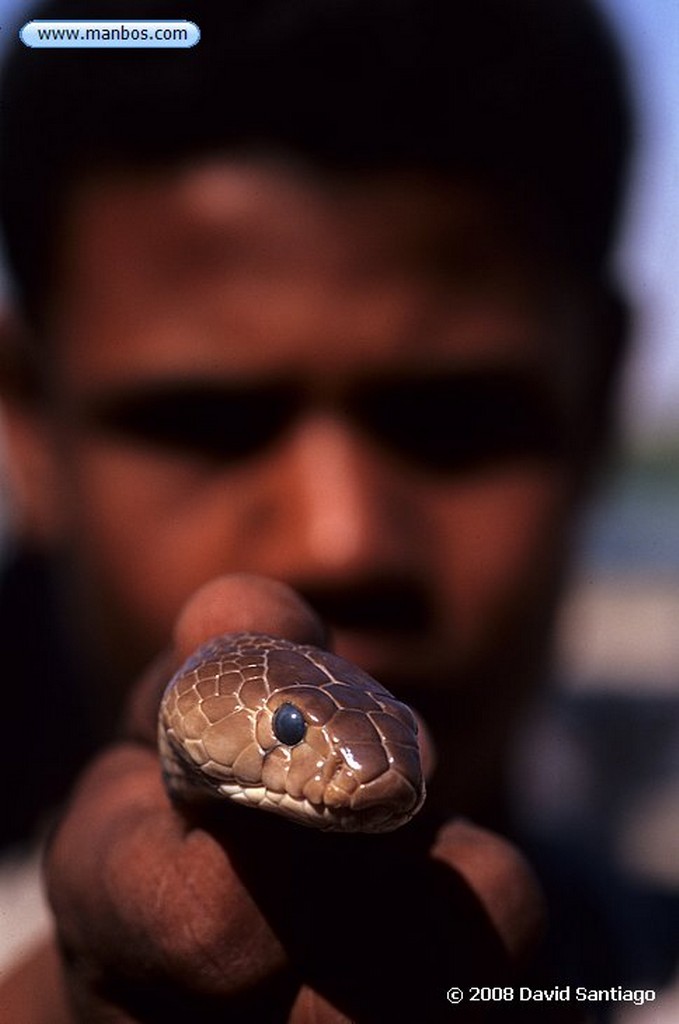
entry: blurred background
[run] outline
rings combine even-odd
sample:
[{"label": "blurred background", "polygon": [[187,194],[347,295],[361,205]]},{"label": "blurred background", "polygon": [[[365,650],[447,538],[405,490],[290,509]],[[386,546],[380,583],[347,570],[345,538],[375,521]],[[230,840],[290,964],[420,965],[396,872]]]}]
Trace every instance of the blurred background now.
[{"label": "blurred background", "polygon": [[[573,578],[560,623],[556,678],[547,702],[535,711],[517,758],[515,785],[521,815],[544,836],[605,853],[652,888],[679,895],[679,4],[676,0],[599,0],[614,25],[627,58],[639,129],[639,143],[631,174],[627,206],[614,267],[635,312],[634,346],[626,377],[621,412],[620,443],[581,530]],[[23,0],[0,0],[1,47],[29,5]],[[7,501],[0,503],[0,537],[6,527]]]},{"label": "blurred background", "polygon": [[572,586],[560,623],[557,677],[549,708],[539,709],[519,765],[518,783],[527,817],[563,837],[574,836],[591,849],[606,849],[619,863],[653,885],[679,889],[679,5],[675,0],[600,0],[615,27],[628,62],[630,85],[637,113],[639,137],[615,267],[634,312],[634,345],[622,395],[620,444],[582,527]]}]

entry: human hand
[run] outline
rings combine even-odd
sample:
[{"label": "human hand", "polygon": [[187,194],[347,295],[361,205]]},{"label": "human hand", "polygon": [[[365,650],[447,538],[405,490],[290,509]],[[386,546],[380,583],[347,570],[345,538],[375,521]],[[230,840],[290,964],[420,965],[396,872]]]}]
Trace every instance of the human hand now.
[{"label": "human hand", "polygon": [[[265,580],[233,576],[216,581],[198,593],[178,620],[173,653],[159,661],[131,696],[125,741],[104,752],[84,775],[46,858],[49,887],[76,1021],[110,1022],[237,1019],[329,1024],[355,1020],[446,1019],[445,989],[454,963],[462,982],[502,976],[531,943],[540,913],[540,898],[527,866],[509,844],[464,822],[449,823],[433,841],[410,829],[384,837],[330,837],[241,809],[210,826],[189,820],[169,801],[161,780],[154,743],[159,695],[172,670],[201,642],[218,633],[251,630],[322,645],[323,629],[308,608],[288,589]],[[433,764],[432,750],[424,750],[424,763]]]}]

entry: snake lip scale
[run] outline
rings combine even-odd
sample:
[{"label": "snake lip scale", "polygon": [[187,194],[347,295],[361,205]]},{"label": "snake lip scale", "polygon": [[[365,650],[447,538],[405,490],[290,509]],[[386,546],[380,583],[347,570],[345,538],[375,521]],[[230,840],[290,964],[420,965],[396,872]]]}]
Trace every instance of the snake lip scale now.
[{"label": "snake lip scale", "polygon": [[254,632],[220,635],[198,648],[171,679],[162,697],[159,715],[159,747],[165,784],[171,797],[181,805],[226,798],[320,829],[350,832],[387,832],[404,824],[421,808],[425,793],[415,719],[410,709],[362,670],[327,651]]}]

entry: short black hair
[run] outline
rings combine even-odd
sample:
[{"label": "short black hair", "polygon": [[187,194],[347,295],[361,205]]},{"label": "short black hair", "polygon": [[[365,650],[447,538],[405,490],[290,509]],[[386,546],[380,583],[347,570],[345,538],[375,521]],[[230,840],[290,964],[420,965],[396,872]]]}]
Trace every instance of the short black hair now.
[{"label": "short black hair", "polygon": [[201,27],[201,42],[190,50],[32,50],[18,44],[10,56],[0,91],[3,103],[0,131],[0,210],[9,264],[20,300],[32,318],[38,314],[51,282],[53,247],[65,199],[81,176],[99,167],[177,163],[198,156],[251,148],[297,155],[323,167],[351,170],[408,167],[483,176],[511,190],[519,203],[532,204],[585,273],[602,273],[616,218],[630,133],[624,82],[617,53],[606,26],[587,0],[133,0],[52,0],[36,8],[32,16],[53,19],[190,18]]}]

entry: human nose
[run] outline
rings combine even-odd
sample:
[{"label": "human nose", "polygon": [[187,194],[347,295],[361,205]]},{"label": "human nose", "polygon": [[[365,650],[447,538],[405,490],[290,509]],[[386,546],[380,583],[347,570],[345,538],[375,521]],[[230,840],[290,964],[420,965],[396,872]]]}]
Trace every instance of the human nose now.
[{"label": "human nose", "polygon": [[347,582],[406,571],[415,553],[417,535],[422,526],[417,517],[402,472],[366,438],[340,417],[320,414],[305,419],[296,426],[287,443],[286,469],[281,478],[278,505],[283,512],[280,519],[279,555],[286,561],[285,577],[300,581]]}]

